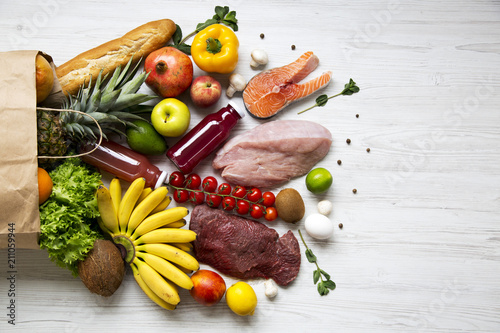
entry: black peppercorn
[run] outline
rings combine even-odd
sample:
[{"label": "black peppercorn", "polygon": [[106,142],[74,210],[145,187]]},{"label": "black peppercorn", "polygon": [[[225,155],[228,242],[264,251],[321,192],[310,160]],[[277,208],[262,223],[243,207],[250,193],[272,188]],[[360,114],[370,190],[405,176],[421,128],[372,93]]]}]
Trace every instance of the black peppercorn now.
[{"label": "black peppercorn", "polygon": [[351,142],[352,141],[348,138],[346,141],[347,144],[350,144]]},{"label": "black peppercorn", "polygon": [[260,36],[261,39],[264,39],[265,36],[264,33],[261,33]]},{"label": "black peppercorn", "polygon": [[291,45],[291,49],[294,50],[296,49],[296,46],[295,45]]},{"label": "black peppercorn", "polygon": [[357,193],[357,189],[353,189],[352,191],[355,195]]},{"label": "black peppercorn", "polygon": [[339,159],[337,162],[338,165],[341,165],[342,163],[341,159],[340,161]]}]

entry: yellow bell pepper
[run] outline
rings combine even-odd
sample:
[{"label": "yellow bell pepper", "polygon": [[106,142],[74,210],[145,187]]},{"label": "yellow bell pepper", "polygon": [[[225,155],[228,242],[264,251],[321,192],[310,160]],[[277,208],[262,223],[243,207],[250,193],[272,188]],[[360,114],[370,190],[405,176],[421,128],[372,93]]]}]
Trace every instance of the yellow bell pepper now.
[{"label": "yellow bell pepper", "polygon": [[239,42],[235,34],[232,29],[220,24],[213,24],[199,32],[194,38],[191,47],[191,54],[193,60],[199,68],[207,72],[212,72],[225,74],[231,72],[235,69],[238,62],[238,54]]}]

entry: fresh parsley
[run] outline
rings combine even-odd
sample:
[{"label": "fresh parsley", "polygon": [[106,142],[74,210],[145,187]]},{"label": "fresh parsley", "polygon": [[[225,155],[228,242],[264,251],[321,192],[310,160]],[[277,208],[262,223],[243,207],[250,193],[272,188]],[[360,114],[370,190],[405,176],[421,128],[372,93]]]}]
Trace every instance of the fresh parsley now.
[{"label": "fresh parsley", "polygon": [[318,106],[320,107],[325,106],[329,99],[342,95],[344,95],[348,96],[353,94],[359,92],[360,89],[353,80],[352,77],[349,82],[345,85],[343,91],[335,95],[329,97],[325,94],[319,96],[316,100],[316,104],[306,109],[299,112],[297,113],[299,114],[303,113],[313,108]]},{"label": "fresh parsley", "polygon": [[189,55],[191,54],[191,46],[185,43],[187,40],[195,35],[202,30],[213,24],[223,24],[231,27],[234,31],[238,31],[238,27],[237,23],[236,12],[230,10],[228,6],[216,6],[214,16],[204,22],[197,24],[196,30],[192,32],[183,38],[182,31],[179,25],[176,25],[176,30],[172,38],[173,44],[172,46]]},{"label": "fresh parsley", "polygon": [[307,259],[310,263],[314,263],[316,265],[317,269],[313,271],[313,284],[317,284],[317,288],[318,292],[322,297],[328,294],[330,290],[334,290],[336,287],[335,281],[332,281],[330,275],[325,271],[320,268],[317,262],[317,258],[314,254],[312,250],[309,248],[305,242],[300,230],[299,228],[298,232],[303,243],[306,248],[305,254]]}]

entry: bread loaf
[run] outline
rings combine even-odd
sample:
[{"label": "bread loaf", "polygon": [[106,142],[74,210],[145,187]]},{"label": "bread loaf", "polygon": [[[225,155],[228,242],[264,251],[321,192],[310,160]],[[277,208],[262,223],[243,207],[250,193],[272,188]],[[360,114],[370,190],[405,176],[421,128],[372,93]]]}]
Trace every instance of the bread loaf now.
[{"label": "bread loaf", "polygon": [[120,66],[124,67],[133,55],[135,61],[147,57],[148,54],[166,45],[176,30],[176,25],[172,20],[164,19],[163,20],[153,21],[140,26],[129,32],[122,37],[112,40],[78,55],[72,59],[61,65],[56,68],[56,74],[62,87],[63,92],[66,94],[76,95],[81,85],[89,81],[90,74],[94,79],[102,69],[104,75]]}]

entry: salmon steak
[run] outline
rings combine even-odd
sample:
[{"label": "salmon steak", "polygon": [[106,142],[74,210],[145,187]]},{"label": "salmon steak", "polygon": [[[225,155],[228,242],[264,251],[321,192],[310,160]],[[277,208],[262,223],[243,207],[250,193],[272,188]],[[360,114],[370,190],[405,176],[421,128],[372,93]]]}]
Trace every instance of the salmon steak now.
[{"label": "salmon steak", "polygon": [[282,110],[291,103],[299,100],[310,95],[316,91],[326,86],[330,81],[332,77],[332,72],[328,71],[322,74],[318,77],[302,84],[297,84],[315,70],[319,63],[319,58],[310,51],[300,56],[296,61],[287,65],[264,71],[251,78],[244,90],[242,95],[245,106],[248,112],[254,117],[263,119],[272,117]]}]

